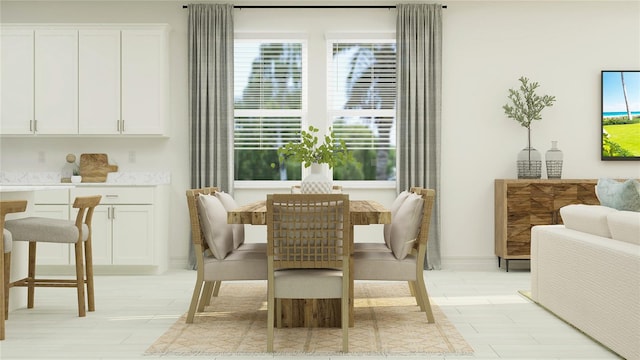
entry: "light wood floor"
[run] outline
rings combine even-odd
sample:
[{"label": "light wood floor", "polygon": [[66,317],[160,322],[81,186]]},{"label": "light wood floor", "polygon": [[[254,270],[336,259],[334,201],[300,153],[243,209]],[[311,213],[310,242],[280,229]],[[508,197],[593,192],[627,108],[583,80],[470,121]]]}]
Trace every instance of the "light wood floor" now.
[{"label": "light wood floor", "polygon": [[[0,359],[154,359],[142,354],[178,317],[187,311],[196,274],[188,270],[173,270],[161,276],[97,276],[96,281],[96,312],[87,314],[87,318],[78,318],[74,290],[36,288],[36,309],[19,309],[12,311],[6,325],[6,340],[0,342]],[[397,359],[618,359],[618,357],[573,328],[521,296],[517,290],[529,290],[529,271],[512,270],[508,273],[497,269],[487,272],[427,271],[425,275],[430,294],[475,350],[474,356],[447,357],[441,356],[402,356]],[[296,356],[295,358],[330,359],[326,356]],[[279,357],[275,356],[249,356],[251,360]],[[240,356],[219,356],[214,359],[240,359]],[[393,359],[385,356],[368,356],[373,359]],[[332,357],[338,359],[350,359],[349,355]],[[189,358],[185,357],[162,357],[167,358]],[[363,356],[352,356],[359,359]]]}]

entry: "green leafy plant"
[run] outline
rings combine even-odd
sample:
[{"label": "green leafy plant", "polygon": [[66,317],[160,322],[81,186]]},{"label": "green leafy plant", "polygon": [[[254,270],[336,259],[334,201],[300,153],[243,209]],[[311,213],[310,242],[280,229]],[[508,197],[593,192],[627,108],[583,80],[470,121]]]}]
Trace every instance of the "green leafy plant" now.
[{"label": "green leafy plant", "polygon": [[80,175],[80,171],[79,168],[75,167],[74,167],[73,171],[73,175],[75,176],[79,176]]},{"label": "green leafy plant", "polygon": [[319,129],[309,125],[309,131],[301,130],[301,142],[290,142],[280,147],[277,152],[281,163],[286,159],[290,159],[301,162],[305,167],[309,167],[312,163],[324,164],[328,164],[329,168],[333,168],[335,166],[344,165],[354,161],[353,155],[349,152],[344,140],[335,138],[334,132],[330,129],[329,135],[325,135],[323,139],[323,143],[320,143],[320,138],[315,134],[319,132]]},{"label": "green leafy plant", "polygon": [[545,95],[541,96],[535,93],[536,89],[540,86],[537,82],[529,82],[529,79],[525,77],[520,77],[519,80],[521,84],[519,90],[509,89],[508,99],[511,100],[511,104],[506,104],[502,107],[506,115],[520,123],[521,126],[530,129],[532,120],[540,120],[542,110],[546,107],[551,107],[556,100],[555,96]]}]

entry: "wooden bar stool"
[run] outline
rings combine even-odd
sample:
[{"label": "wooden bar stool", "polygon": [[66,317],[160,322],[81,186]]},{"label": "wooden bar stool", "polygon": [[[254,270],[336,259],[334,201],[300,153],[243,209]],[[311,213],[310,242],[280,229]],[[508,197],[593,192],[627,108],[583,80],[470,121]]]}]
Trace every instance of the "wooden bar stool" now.
[{"label": "wooden bar stool", "polygon": [[[67,220],[56,219],[41,217],[30,217],[6,221],[5,226],[12,234],[14,241],[29,241],[28,277],[10,283],[9,288],[16,286],[28,287],[27,308],[34,308],[34,287],[73,287],[77,288],[78,312],[80,317],[84,317],[86,313],[85,298],[85,283],[87,288],[87,299],[89,311],[95,311],[93,271],[91,235],[91,223],[94,210],[101,200],[101,196],[76,197],[72,207],[79,209],[75,222]],[[75,245],[75,257],[76,279],[37,279],[35,273],[36,257],[36,244],[39,242],[67,243]]]},{"label": "wooden bar stool", "polygon": [[12,233],[4,228],[6,214],[12,213],[23,212],[26,210],[27,202],[26,200],[14,200],[12,201],[0,201],[0,228],[2,228],[2,232],[0,236],[0,253],[4,255],[0,257],[0,279],[3,279],[3,284],[0,288],[0,299],[2,302],[2,308],[0,312],[0,340],[5,340],[5,320],[8,316],[8,293],[10,277],[12,241]]}]

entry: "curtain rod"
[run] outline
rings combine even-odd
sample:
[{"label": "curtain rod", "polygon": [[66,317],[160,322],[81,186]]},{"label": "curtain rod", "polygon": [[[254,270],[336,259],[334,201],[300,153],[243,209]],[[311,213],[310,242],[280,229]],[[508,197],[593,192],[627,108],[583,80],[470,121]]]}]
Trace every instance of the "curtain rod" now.
[{"label": "curtain rod", "polygon": [[[277,8],[282,9],[286,8],[307,9],[315,9],[322,8],[326,9],[345,8],[379,8],[394,9],[397,7],[394,5],[390,5],[374,6],[376,5],[369,6],[363,5],[365,6],[353,5],[354,6],[346,5],[342,6],[322,5],[267,5],[263,5],[247,6],[239,5],[234,7],[234,9],[243,9],[247,8],[260,9],[272,9]],[[182,8],[188,8],[188,5],[183,5]],[[446,9],[448,5],[443,5],[442,8]]]}]

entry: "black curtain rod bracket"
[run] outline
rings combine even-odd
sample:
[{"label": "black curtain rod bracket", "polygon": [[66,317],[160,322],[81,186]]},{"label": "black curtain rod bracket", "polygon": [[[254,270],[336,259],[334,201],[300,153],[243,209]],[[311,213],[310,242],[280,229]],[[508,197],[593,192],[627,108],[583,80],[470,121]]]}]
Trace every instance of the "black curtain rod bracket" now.
[{"label": "black curtain rod bracket", "polygon": [[[370,6],[348,5],[341,6],[321,5],[249,5],[245,6],[241,5],[235,5],[234,9],[295,9],[325,9],[362,8],[373,9],[377,8],[384,9],[394,9],[397,7],[394,5],[383,5],[379,6],[375,5]],[[188,8],[188,5],[183,5],[182,8]],[[448,5],[443,5],[442,8],[446,9]]]}]

